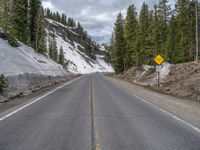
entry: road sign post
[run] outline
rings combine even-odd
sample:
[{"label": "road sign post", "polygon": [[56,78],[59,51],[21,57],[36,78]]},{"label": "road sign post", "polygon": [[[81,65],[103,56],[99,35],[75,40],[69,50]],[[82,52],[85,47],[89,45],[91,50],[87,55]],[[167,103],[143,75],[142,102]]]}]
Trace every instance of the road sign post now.
[{"label": "road sign post", "polygon": [[161,55],[157,55],[154,59],[155,62],[157,63],[156,70],[158,77],[158,89],[160,86],[160,75],[161,65],[164,61],[164,59]]}]

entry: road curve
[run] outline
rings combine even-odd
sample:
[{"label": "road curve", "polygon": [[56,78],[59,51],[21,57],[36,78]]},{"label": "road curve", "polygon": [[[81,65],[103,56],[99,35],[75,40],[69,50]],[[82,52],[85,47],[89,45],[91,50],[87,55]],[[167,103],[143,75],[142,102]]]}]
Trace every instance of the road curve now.
[{"label": "road curve", "polygon": [[122,88],[105,78],[99,75],[87,75],[43,97],[38,101],[32,103],[25,108],[21,109],[25,104],[16,107],[8,111],[0,113],[0,118],[4,117],[9,113],[13,114],[0,121],[0,150],[200,150],[200,133],[196,132],[194,129],[179,121],[149,104],[142,101]]}]

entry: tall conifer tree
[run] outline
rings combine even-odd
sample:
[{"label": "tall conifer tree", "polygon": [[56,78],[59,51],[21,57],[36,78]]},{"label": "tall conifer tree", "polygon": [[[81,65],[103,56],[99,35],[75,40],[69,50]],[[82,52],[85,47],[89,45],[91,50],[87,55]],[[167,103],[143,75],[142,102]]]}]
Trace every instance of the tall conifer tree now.
[{"label": "tall conifer tree", "polygon": [[114,64],[114,68],[117,73],[122,72],[125,70],[125,62],[126,54],[125,56],[126,50],[126,42],[124,36],[124,23],[123,18],[121,13],[119,13],[117,17],[117,19],[115,25],[115,44],[114,48],[115,46],[116,59],[116,63]]},{"label": "tall conifer tree", "polygon": [[126,66],[129,68],[133,66],[136,66],[136,58],[137,54],[136,47],[136,39],[137,37],[136,36],[137,20],[136,7],[135,9],[134,5],[130,5],[132,6],[129,6],[127,13],[127,15],[125,23],[125,38],[127,43],[126,60]]}]

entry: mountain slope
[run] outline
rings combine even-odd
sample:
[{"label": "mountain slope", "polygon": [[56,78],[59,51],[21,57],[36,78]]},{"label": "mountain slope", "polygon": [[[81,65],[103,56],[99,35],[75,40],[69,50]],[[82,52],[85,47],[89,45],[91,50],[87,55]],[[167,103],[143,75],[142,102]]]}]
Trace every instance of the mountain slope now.
[{"label": "mountain slope", "polygon": [[0,59],[1,63],[0,64],[0,74],[9,75],[17,75],[25,73],[32,74],[44,75],[53,76],[61,76],[66,75],[69,73],[65,71],[61,65],[59,65],[53,61],[40,54],[36,53],[32,48],[21,43],[19,47],[15,48],[9,45],[6,41],[1,38],[0,39],[0,51],[1,49],[0,55]]},{"label": "mountain slope", "polygon": [[76,73],[81,73],[86,74],[84,73],[105,72],[113,72],[113,69],[110,63],[105,61],[107,60],[105,59],[106,51],[103,51],[99,48],[95,47],[95,44],[92,48],[88,48],[88,44],[90,47],[91,45],[86,38],[85,40],[78,32],[78,29],[67,26],[64,25],[58,22],[54,21],[50,19],[45,19],[45,24],[47,36],[47,40],[52,37],[53,33],[55,34],[56,38],[57,46],[59,49],[62,45],[62,47],[64,51],[65,59],[70,62],[68,67],[69,71]]}]

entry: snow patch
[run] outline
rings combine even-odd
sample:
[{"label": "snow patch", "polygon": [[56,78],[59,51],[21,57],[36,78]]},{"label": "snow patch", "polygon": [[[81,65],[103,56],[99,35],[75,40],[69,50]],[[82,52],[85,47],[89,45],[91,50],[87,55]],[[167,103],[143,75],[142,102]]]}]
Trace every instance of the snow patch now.
[{"label": "snow patch", "polygon": [[166,62],[164,62],[161,66],[160,74],[160,78],[164,79],[164,77],[165,79],[168,74],[169,76],[170,70],[171,64],[170,64]]},{"label": "snow patch", "polygon": [[21,43],[19,47],[15,48],[11,46],[5,41],[1,38],[0,39],[0,51],[1,49],[0,56],[0,74],[3,74],[7,76],[10,75],[17,75],[26,73],[33,74],[43,75],[54,76],[59,76],[68,75],[69,73],[63,69],[62,70],[62,66],[49,59],[42,55],[35,52],[32,48]]},{"label": "snow patch", "polygon": [[84,53],[79,50],[78,47],[78,46],[82,48],[82,49],[86,49],[83,46],[75,42],[73,42],[74,44],[74,46],[72,45],[68,42],[64,41],[62,37],[57,34],[56,37],[57,47],[63,47],[64,55],[65,55],[65,59],[71,62],[68,68],[70,72],[77,73],[86,74],[98,72],[114,72],[113,68],[112,68],[111,64],[107,63],[103,60],[102,56],[97,55],[97,59],[96,61],[91,59],[91,58]]}]

